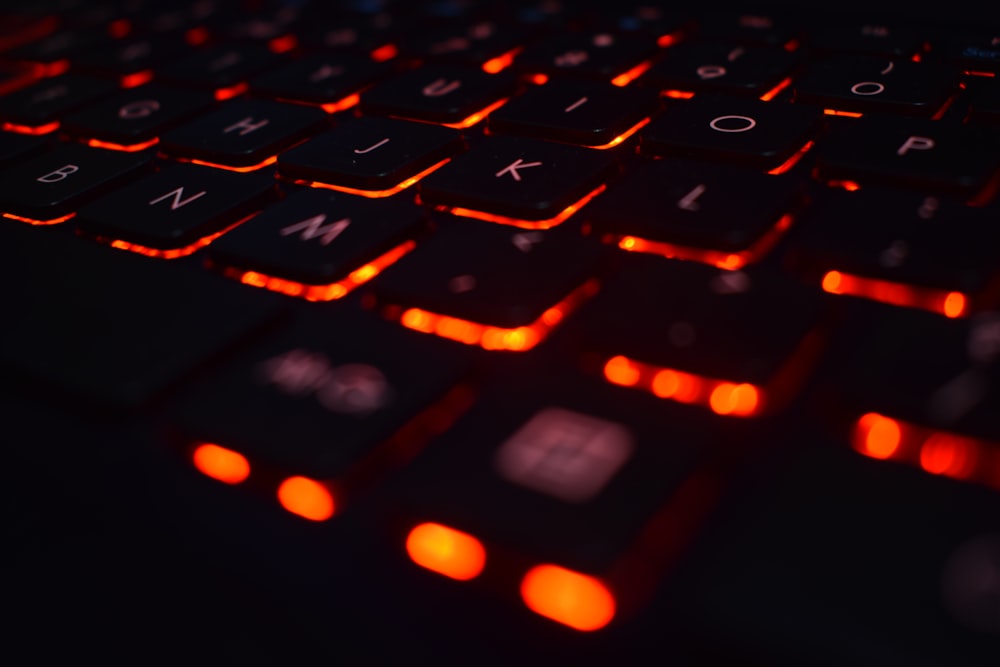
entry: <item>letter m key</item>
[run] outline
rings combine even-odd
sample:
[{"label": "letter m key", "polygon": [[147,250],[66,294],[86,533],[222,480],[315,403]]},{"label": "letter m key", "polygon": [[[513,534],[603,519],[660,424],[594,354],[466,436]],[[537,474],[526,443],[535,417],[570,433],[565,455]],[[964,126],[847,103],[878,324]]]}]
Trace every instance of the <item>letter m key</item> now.
[{"label": "letter m key", "polygon": [[328,217],[324,214],[320,214],[283,228],[279,231],[283,237],[301,231],[300,239],[309,240],[319,237],[322,245],[327,245],[340,235],[351,224],[348,217],[326,225],[322,225]]}]

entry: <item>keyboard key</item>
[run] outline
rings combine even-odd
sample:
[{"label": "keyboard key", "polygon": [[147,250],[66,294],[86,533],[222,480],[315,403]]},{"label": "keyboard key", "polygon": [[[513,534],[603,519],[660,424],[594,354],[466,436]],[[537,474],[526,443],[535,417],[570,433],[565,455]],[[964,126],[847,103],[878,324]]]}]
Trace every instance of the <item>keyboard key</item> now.
[{"label": "keyboard key", "polygon": [[[827,397],[832,419],[839,419],[846,437],[858,419],[870,412],[937,430],[1000,442],[1000,428],[993,417],[1000,400],[997,366],[1000,325],[995,312],[986,312],[962,319],[951,319],[919,310],[890,308],[876,304],[861,303],[850,312],[854,316],[845,323],[831,358],[840,360],[831,365],[820,391]],[[879,449],[873,437],[865,434],[864,442],[854,442],[863,453],[888,458],[900,443],[896,437]]]},{"label": "keyboard key", "polygon": [[78,56],[110,43],[111,39],[106,33],[96,30],[62,30],[12,50],[5,55],[14,60],[49,64],[54,62],[73,59]]},{"label": "keyboard key", "polygon": [[0,229],[0,274],[6,284],[21,284],[21,289],[8,291],[3,300],[8,321],[0,335],[0,363],[6,370],[5,377],[38,388],[47,401],[66,398],[70,405],[119,409],[135,408],[150,402],[178,381],[278,315],[277,304],[266,295],[248,294],[241,286],[202,272],[156,262],[83,241],[70,235],[44,234],[23,225],[3,225]]},{"label": "keyboard key", "polygon": [[849,56],[838,56],[814,61],[793,84],[795,101],[841,111],[860,113],[878,111],[915,116],[929,117],[938,112],[957,91],[957,83],[952,69],[932,63]]},{"label": "keyboard key", "polygon": [[0,180],[0,211],[36,221],[53,221],[73,213],[80,204],[137,175],[148,166],[153,156],[149,151],[132,153],[109,151],[68,144],[7,169]]},{"label": "keyboard key", "polygon": [[632,69],[643,66],[656,52],[656,42],[654,38],[640,33],[582,32],[577,34],[568,33],[558,34],[527,47],[515,60],[515,68],[525,73],[566,76],[581,76],[624,85],[637,75]]},{"label": "keyboard key", "polygon": [[47,142],[44,138],[9,132],[0,132],[0,164],[6,165],[24,159],[40,152],[45,148]]},{"label": "keyboard key", "polygon": [[996,30],[984,29],[975,30],[966,28],[963,35],[949,35],[935,42],[935,47],[942,55],[946,61],[953,63],[971,72],[991,73],[995,74],[1000,73],[1000,38]]},{"label": "keyboard key", "polygon": [[488,120],[488,128],[491,134],[513,134],[592,147],[607,147],[648,118],[658,105],[655,92],[637,88],[621,88],[607,84],[568,80],[553,80],[543,86],[533,87],[491,114]]},{"label": "keyboard key", "polygon": [[483,112],[510,96],[516,89],[516,79],[506,73],[491,75],[475,69],[454,66],[432,65],[401,74],[370,89],[361,96],[361,110],[366,113],[385,115],[463,127],[467,127],[481,120]]},{"label": "keyboard key", "polygon": [[642,130],[640,148],[644,154],[663,156],[678,156],[722,161],[763,170],[778,168],[819,134],[822,124],[822,116],[816,109],[802,105],[774,104],[761,101],[734,97],[698,96],[690,100],[676,101]]},{"label": "keyboard key", "polygon": [[777,240],[790,223],[790,217],[800,208],[804,198],[805,183],[798,177],[773,176],[738,168],[703,164],[673,159],[643,162],[589,206],[581,215],[598,234],[610,234],[616,243],[631,250],[644,250],[681,258],[694,259],[725,268],[737,268],[761,258]]},{"label": "keyboard key", "polygon": [[161,140],[161,151],[168,156],[190,160],[197,160],[225,167],[254,167],[275,158],[276,153],[296,143],[326,125],[327,117],[321,110],[294,104],[285,104],[261,100],[234,100],[210,113],[166,133]]},{"label": "keyboard key", "polygon": [[[971,572],[995,562],[996,546],[987,537],[997,535],[997,494],[980,488],[961,488],[953,482],[885,462],[866,460],[850,451],[800,445],[817,442],[818,436],[811,430],[787,441],[786,455],[754,466],[713,520],[674,577],[669,609],[678,610],[674,618],[690,620],[730,647],[727,656],[751,655],[764,664],[806,664],[816,659],[818,650],[829,664],[949,664],[971,667],[988,663],[997,648],[996,632],[987,631],[989,612],[975,613],[977,601],[992,588]],[[978,617],[979,625],[965,623]]]},{"label": "keyboard key", "polygon": [[273,195],[274,183],[270,174],[239,174],[193,165],[174,165],[81,208],[79,212],[79,227],[82,232],[109,242],[118,241],[119,246],[167,258],[189,254],[205,243],[206,238],[224,229],[260,208],[267,199]]},{"label": "keyboard key", "polygon": [[[343,194],[314,190],[298,192],[227,234],[209,248],[209,257],[214,266],[224,267],[228,275],[238,275],[248,283],[247,271],[301,285],[302,296],[310,299],[339,298],[352,289],[363,277],[346,281],[353,272],[395,250],[394,257],[413,247],[413,239],[425,225],[426,213],[409,200],[396,198],[374,200]],[[276,287],[276,281],[261,280],[267,286]]]},{"label": "keyboard key", "polygon": [[[823,300],[810,289],[787,281],[782,276],[754,269],[740,272],[722,271],[699,264],[631,254],[622,268],[565,328],[559,344],[567,349],[592,351],[581,360],[592,374],[603,374],[611,383],[646,391],[664,399],[710,409],[717,414],[738,417],[755,417],[782,411],[796,395],[819,354],[821,341],[816,333],[822,328]],[[656,304],[656,307],[636,307],[635,303]]]},{"label": "keyboard key", "polygon": [[[439,29],[427,35],[421,35],[411,40],[404,40],[401,51],[405,54],[423,58],[427,60],[481,66],[491,60],[511,53],[525,44],[527,37],[516,25],[502,24],[488,20]],[[491,69],[502,68],[510,63],[505,60],[491,65]]]},{"label": "keyboard key", "polygon": [[345,100],[388,74],[389,70],[383,65],[361,56],[350,54],[341,54],[335,56],[316,54],[279,67],[253,79],[250,84],[252,93],[280,100],[319,105],[343,106]]},{"label": "keyboard key", "polygon": [[922,189],[925,193],[973,196],[979,191],[1000,166],[995,152],[970,128],[920,119],[877,117],[865,117],[834,124],[829,132],[817,146],[816,160],[819,177],[831,181],[851,181],[863,185],[878,184]]},{"label": "keyboard key", "polygon": [[802,26],[794,17],[777,13],[757,13],[729,11],[709,11],[699,20],[698,33],[703,38],[750,46],[784,46],[796,43],[802,32]]},{"label": "keyboard key", "polygon": [[617,169],[616,158],[604,153],[571,146],[520,138],[494,137],[483,142],[422,181],[420,185],[420,196],[423,203],[457,209],[460,214],[530,227],[546,227],[558,224],[575,211],[582,201],[604,185]]},{"label": "keyboard key", "polygon": [[[532,326],[550,309],[564,301],[572,293],[600,272],[604,250],[599,244],[567,226],[547,231],[524,231],[481,222],[456,220],[449,224],[382,275],[374,286],[381,303],[461,319],[469,322],[508,329]],[[407,318],[417,318],[417,314],[403,315],[403,325],[415,324]]]},{"label": "keyboard key", "polygon": [[882,23],[836,21],[822,25],[810,36],[810,47],[818,52],[841,52],[906,59],[918,54],[925,49],[926,39],[919,31],[904,25],[889,25]]},{"label": "keyboard key", "polygon": [[653,86],[662,91],[708,92],[760,96],[767,94],[792,74],[801,59],[798,55],[778,48],[750,47],[740,47],[712,42],[692,41],[671,46],[651,69],[640,80],[641,84]]},{"label": "keyboard key", "polygon": [[113,82],[97,79],[65,75],[44,80],[0,98],[0,120],[23,126],[36,127],[58,121],[62,114],[109,95],[118,90]]},{"label": "keyboard key", "polygon": [[410,186],[408,181],[452,156],[465,146],[458,130],[400,120],[372,117],[363,117],[349,121],[282,154],[278,161],[278,173],[286,178],[333,185],[373,196],[390,194],[398,188]]},{"label": "keyboard key", "polygon": [[[648,399],[637,400],[591,381],[552,376],[531,387],[511,382],[488,385],[478,403],[403,473],[392,503],[392,516],[402,529],[399,542],[406,545],[415,562],[452,577],[446,562],[426,562],[412,529],[419,525],[435,524],[470,535],[485,549],[485,568],[494,572],[512,571],[511,589],[516,590],[518,579],[534,565],[549,563],[580,573],[598,577],[617,605],[607,618],[631,610],[637,597],[626,575],[633,558],[647,558],[644,585],[651,585],[666,565],[637,543],[643,528],[674,499],[695,500],[679,490],[707,458],[698,438],[673,413],[669,438],[663,435],[668,413]],[[698,501],[687,504],[688,516],[695,520],[706,508]],[[593,623],[598,628],[611,619],[606,618]],[[678,533],[674,536],[680,544],[685,539]]]},{"label": "keyboard key", "polygon": [[1000,81],[994,78],[990,79],[984,78],[967,82],[970,102],[969,117],[969,122],[1000,125]]},{"label": "keyboard key", "polygon": [[[905,298],[898,305],[924,306],[939,313],[945,312],[945,301],[953,291],[949,315],[967,314],[974,305],[981,307],[991,305],[976,303],[978,296],[988,288],[997,272],[995,257],[991,250],[1000,239],[989,221],[997,215],[996,207],[969,207],[958,201],[915,193],[887,191],[872,187],[855,192],[829,191],[818,198],[803,217],[789,241],[789,259],[818,284],[830,270],[849,276],[848,281],[860,278],[899,284],[900,296],[912,295],[914,303],[908,304]],[[885,295],[891,298],[891,288],[885,287]]]},{"label": "keyboard key", "polygon": [[157,84],[150,84],[125,91],[114,97],[88,106],[66,116],[62,123],[62,129],[73,136],[129,146],[157,139],[161,133],[214,104],[214,98],[206,92],[186,90]]},{"label": "keyboard key", "polygon": [[253,76],[281,62],[281,58],[262,45],[244,45],[237,46],[220,45],[163,67],[158,74],[158,78],[168,82],[205,89],[215,90],[229,88],[245,82]]},{"label": "keyboard key", "polygon": [[169,62],[187,55],[191,47],[180,40],[154,37],[138,37],[120,41],[98,50],[87,53],[76,60],[74,64],[82,69],[102,74],[125,75],[158,68]]},{"label": "keyboard key", "polygon": [[273,494],[284,476],[297,475],[320,481],[335,480],[334,513],[360,482],[368,481],[361,466],[367,465],[369,473],[409,460],[419,443],[413,439],[389,440],[409,423],[419,423],[423,413],[445,398],[467,375],[470,363],[466,351],[433,339],[402,330],[362,312],[341,312],[299,319],[289,330],[243,352],[194,388],[173,413],[177,428],[194,441],[214,443],[242,454],[249,460],[251,480],[260,473],[260,479],[273,484],[268,495]]}]

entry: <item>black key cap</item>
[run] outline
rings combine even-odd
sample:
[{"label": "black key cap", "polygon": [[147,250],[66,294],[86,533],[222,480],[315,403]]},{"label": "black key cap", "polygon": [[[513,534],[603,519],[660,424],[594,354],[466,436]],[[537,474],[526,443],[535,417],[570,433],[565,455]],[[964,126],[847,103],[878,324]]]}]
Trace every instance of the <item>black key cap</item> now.
[{"label": "black key cap", "polygon": [[[400,33],[402,19],[395,18],[395,14],[390,12],[382,12],[369,17],[350,17],[339,13],[333,16],[324,13],[329,9],[320,4],[312,4],[305,10],[319,12],[320,16],[311,21],[307,14],[302,20],[297,34],[303,49],[309,52],[329,53],[331,51],[351,50],[359,53],[375,52],[382,47],[390,46]],[[395,53],[396,49],[393,44],[388,53]]]},{"label": "black key cap", "polygon": [[[441,563],[419,547],[420,526],[430,522],[473,536],[486,549],[486,566],[500,570],[510,567],[521,576],[533,565],[543,562],[600,577],[618,600],[617,614],[621,614],[638,591],[628,590],[628,579],[615,576],[629,570],[622,564],[644,552],[636,539],[655,513],[663,508],[706,457],[699,438],[651,400],[626,396],[614,389],[586,380],[549,377],[531,386],[512,382],[490,385],[478,403],[402,474],[393,512],[403,530],[399,542],[409,542],[411,558],[432,570]],[[659,562],[649,559],[643,585],[651,586]],[[704,507],[691,504],[689,517],[696,518]],[[668,445],[664,447],[664,426],[670,423]],[[599,627],[610,618],[594,618],[594,627]]]},{"label": "black key cap", "polygon": [[527,47],[515,60],[515,68],[526,73],[567,76],[581,76],[624,85],[637,75],[633,70],[648,61],[656,52],[655,38],[639,33],[595,32],[584,32],[575,34],[564,33],[549,37]]},{"label": "black key cap", "polygon": [[56,121],[67,112],[113,93],[118,87],[110,81],[67,75],[44,80],[25,88],[0,98],[0,119],[14,124],[35,127]]},{"label": "black key cap", "polygon": [[54,389],[70,395],[75,404],[130,408],[144,404],[278,314],[275,301],[268,295],[250,294],[234,283],[207,273],[159,263],[60,234],[42,234],[27,226],[4,225],[0,233],[0,273],[6,283],[22,285],[4,296],[6,324],[0,334],[0,363],[6,368],[6,377],[37,385],[50,399]]},{"label": "black key cap", "polygon": [[454,126],[467,127],[482,119],[481,113],[508,97],[515,91],[517,83],[514,77],[505,72],[493,76],[477,69],[435,65],[420,68],[399,75],[370,89],[361,96],[361,108],[363,112],[440,123]]},{"label": "black key cap", "polygon": [[[529,326],[599,272],[604,249],[595,241],[581,236],[578,229],[567,227],[544,231],[525,231],[474,221],[454,221],[382,275],[374,286],[381,302],[407,308],[415,308],[476,323],[506,328]],[[410,321],[405,313],[402,322],[409,326],[420,322]]]},{"label": "black key cap", "polygon": [[977,31],[967,31],[960,36],[949,35],[940,40],[935,40],[935,47],[947,61],[955,64],[970,72],[989,73],[995,74],[1000,73],[1000,33],[996,30],[982,29]]},{"label": "black key cap", "polygon": [[[987,312],[963,319],[951,319],[918,310],[894,309],[873,305],[865,309],[855,308],[855,318],[842,328],[838,348],[832,351],[837,362],[823,382],[821,397],[825,397],[831,416],[849,420],[842,423],[845,435],[862,438],[851,443],[864,454],[875,455],[879,449],[867,433],[850,434],[848,427],[854,427],[862,415],[872,412],[917,425],[982,438],[1000,444],[1000,430],[994,417],[1000,401],[1000,376],[998,372],[1000,323],[995,312]],[[892,452],[886,445],[885,457]]]},{"label": "black key cap", "polygon": [[365,191],[373,195],[395,189],[410,179],[456,154],[463,146],[462,136],[458,130],[399,120],[370,117],[364,117],[349,121],[279,156],[278,171],[285,178],[316,182]]},{"label": "black key cap", "polygon": [[9,132],[0,132],[0,163],[5,165],[31,156],[43,150],[47,143],[44,138]]},{"label": "black key cap", "polygon": [[273,194],[274,182],[269,174],[235,174],[225,171],[191,165],[175,165],[87,205],[79,210],[79,230],[107,241],[116,240],[128,245],[137,245],[157,256],[174,257],[191,252],[197,249],[198,243],[258,209]]},{"label": "black key cap", "polygon": [[907,59],[923,51],[926,43],[925,37],[917,30],[905,25],[899,25],[858,22],[833,21],[819,26],[809,39],[809,47],[819,52],[840,52]]},{"label": "black key cap", "polygon": [[995,254],[992,250],[1000,240],[1000,234],[990,222],[999,212],[995,206],[983,208],[965,206],[958,201],[924,195],[865,188],[857,192],[831,191],[822,194],[803,217],[789,241],[789,259],[817,283],[829,271],[882,280],[935,290],[939,294],[925,294],[925,299],[917,299],[919,292],[915,289],[909,291],[918,302],[923,300],[937,312],[942,312],[948,292],[956,291],[964,296],[952,298],[952,302],[965,304],[965,310],[953,305],[952,315],[965,312],[973,305],[974,297],[986,290],[997,273]]},{"label": "black key cap", "polygon": [[251,167],[271,158],[278,152],[294,144],[325,125],[328,117],[322,110],[301,105],[279,103],[261,100],[234,100],[208,114],[166,133],[161,139],[161,151],[169,156],[233,167]]},{"label": "black key cap", "polygon": [[761,97],[768,94],[792,74],[799,61],[798,55],[779,48],[743,47],[700,41],[692,41],[670,47],[640,81],[644,85],[654,86],[662,91],[715,92]]},{"label": "black key cap", "polygon": [[391,262],[414,246],[413,239],[425,224],[426,213],[409,200],[397,198],[373,200],[350,195],[306,189],[295,194],[227,234],[209,248],[209,258],[213,265],[223,268],[227,274],[250,282],[249,271],[261,276],[260,284],[286,292],[296,292],[309,300],[326,300],[340,298],[365,279],[360,276],[347,276],[369,262]]},{"label": "black key cap", "polygon": [[206,89],[223,89],[232,87],[240,84],[269,67],[280,63],[280,57],[269,50],[265,45],[217,46],[198,54],[163,67],[159,73],[158,78],[169,82]]},{"label": "black key cap", "polygon": [[189,54],[190,46],[178,39],[172,39],[152,37],[139,37],[120,41],[106,47],[81,56],[75,63],[82,69],[102,74],[125,75],[158,68],[166,63]]},{"label": "black key cap", "polygon": [[733,44],[778,47],[796,43],[802,32],[802,27],[796,18],[790,14],[737,12],[733,11],[710,11],[699,20],[697,29],[700,36]]},{"label": "black key cap", "polygon": [[920,119],[866,117],[835,124],[817,147],[816,161],[819,177],[833,181],[853,181],[862,185],[873,184],[919,188],[925,192],[971,196],[980,190],[1000,165],[996,152],[981,140],[978,133],[970,128]]},{"label": "black key cap", "polygon": [[1000,79],[994,78],[977,77],[966,83],[970,102],[969,115],[969,121],[975,123],[986,123],[1000,126]]},{"label": "black key cap", "polygon": [[68,144],[6,170],[0,180],[0,211],[40,221],[54,220],[74,212],[78,205],[97,196],[132,176],[137,175],[142,168],[148,166],[153,156],[150,151],[131,153],[103,150]]},{"label": "black key cap", "polygon": [[[525,44],[528,36],[515,25],[506,25],[488,19],[469,25],[450,26],[403,42],[401,49],[404,56],[411,55],[429,60],[481,66],[493,59],[509,54]],[[488,66],[488,70],[497,68],[494,73],[510,63],[498,61]]]},{"label": "black key cap", "polygon": [[156,139],[161,133],[214,104],[214,99],[208,92],[187,90],[156,84],[150,84],[123,92],[115,97],[93,104],[68,115],[62,120],[62,129],[73,136],[126,145],[132,145]]},{"label": "black key cap", "polygon": [[654,91],[636,88],[621,88],[607,84],[568,80],[553,80],[543,86],[534,87],[512,100],[490,115],[488,125],[490,133],[508,133],[593,147],[606,147],[646,119],[657,108],[657,97]]},{"label": "black key cap", "polygon": [[5,55],[10,59],[40,63],[52,63],[73,58],[110,43],[111,39],[104,31],[90,30],[62,30],[12,50]]},{"label": "black key cap", "polygon": [[860,113],[877,111],[928,117],[938,112],[957,91],[957,82],[952,69],[933,63],[892,60],[854,56],[835,56],[814,61],[793,84],[794,101],[841,111]]},{"label": "black key cap", "polygon": [[[820,342],[814,333],[820,326],[823,300],[809,288],[789,282],[785,276],[769,273],[720,271],[700,264],[631,255],[619,274],[608,281],[599,294],[568,323],[563,336],[570,348],[590,350],[597,354],[589,371],[602,374],[612,383],[650,392],[662,398],[712,409],[717,414],[751,418],[783,409],[796,395],[808,371],[815,362]],[[657,304],[652,308],[636,308],[635,303]]]},{"label": "black key cap", "polygon": [[674,102],[641,132],[641,151],[651,155],[671,155],[723,161],[764,170],[778,168],[818,135],[823,120],[822,115],[817,109],[801,105],[771,104],[763,101],[731,97],[697,96],[690,100]]},{"label": "black key cap", "polygon": [[334,56],[317,54],[309,56],[270,71],[253,79],[250,84],[251,92],[258,95],[283,100],[319,105],[330,105],[329,110],[334,111],[345,105],[348,98],[386,75],[389,71],[386,66],[361,56],[350,54],[342,54]]},{"label": "black key cap", "polygon": [[998,649],[995,615],[988,612],[989,578],[975,576],[974,571],[996,571],[999,498],[993,491],[966,487],[885,462],[865,460],[850,451],[800,446],[818,439],[812,431],[786,439],[788,456],[751,467],[747,482],[736,485],[726,507],[721,507],[673,580],[677,584],[669,601],[678,622],[689,621],[727,648],[736,663],[749,654],[762,664],[806,664],[818,659],[830,665],[950,665],[970,667],[989,665]]},{"label": "black key cap", "polygon": [[618,244],[631,250],[642,250],[702,261],[727,268],[737,268],[759,259],[790,224],[789,217],[799,209],[804,193],[803,180],[790,176],[774,176],[739,168],[717,166],[672,159],[643,162],[580,214],[599,233],[612,235]]},{"label": "black key cap", "polygon": [[463,378],[469,365],[465,350],[400,329],[362,312],[340,312],[337,317],[330,315],[303,320],[281,336],[246,351],[200,385],[185,399],[176,412],[177,427],[191,438],[214,443],[241,453],[249,460],[252,479],[255,473],[271,474],[276,486],[281,479],[273,473],[304,475],[319,481],[337,479],[338,493],[334,500],[334,512],[339,511],[342,495],[363,460],[371,462],[381,454],[401,454],[392,447],[379,449],[401,428],[446,396]]},{"label": "black key cap", "polygon": [[570,207],[575,206],[602,186],[618,167],[614,156],[578,147],[518,138],[494,137],[485,141],[426,178],[420,184],[421,200],[428,204],[485,213],[493,217],[500,216],[523,222],[524,226],[547,227],[562,222]]}]

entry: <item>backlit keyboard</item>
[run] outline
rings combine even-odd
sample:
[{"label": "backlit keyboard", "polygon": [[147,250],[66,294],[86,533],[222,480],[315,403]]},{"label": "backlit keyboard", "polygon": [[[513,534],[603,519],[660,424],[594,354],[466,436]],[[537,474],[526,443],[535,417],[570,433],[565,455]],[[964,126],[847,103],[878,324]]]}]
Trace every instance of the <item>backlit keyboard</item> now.
[{"label": "backlit keyboard", "polygon": [[44,661],[88,655],[124,662],[443,664],[917,665],[996,666],[1000,659],[1000,21],[997,12],[897,15],[876,6],[803,12],[786,2],[761,6],[583,2],[181,2],[46,0],[0,10],[0,407],[6,456],[13,646]]}]

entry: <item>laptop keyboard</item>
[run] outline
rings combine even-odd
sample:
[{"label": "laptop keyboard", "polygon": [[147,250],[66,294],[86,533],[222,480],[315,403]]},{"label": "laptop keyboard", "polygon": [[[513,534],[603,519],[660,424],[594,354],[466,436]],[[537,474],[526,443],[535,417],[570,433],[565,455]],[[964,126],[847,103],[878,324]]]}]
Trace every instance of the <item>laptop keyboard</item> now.
[{"label": "laptop keyboard", "polygon": [[819,17],[774,10],[758,13],[622,3],[229,3],[206,0],[171,4],[42,2],[0,12],[0,270],[5,318],[0,356],[13,396],[106,423],[142,420],[166,478],[205,490],[222,525],[269,512],[315,535],[356,520],[398,576],[414,578],[427,595],[472,590],[478,608],[506,610],[571,644],[585,637],[658,637],[658,619],[689,630],[700,650],[748,664],[991,664],[1000,631],[1000,365],[1000,25],[940,23],[842,12]]}]

